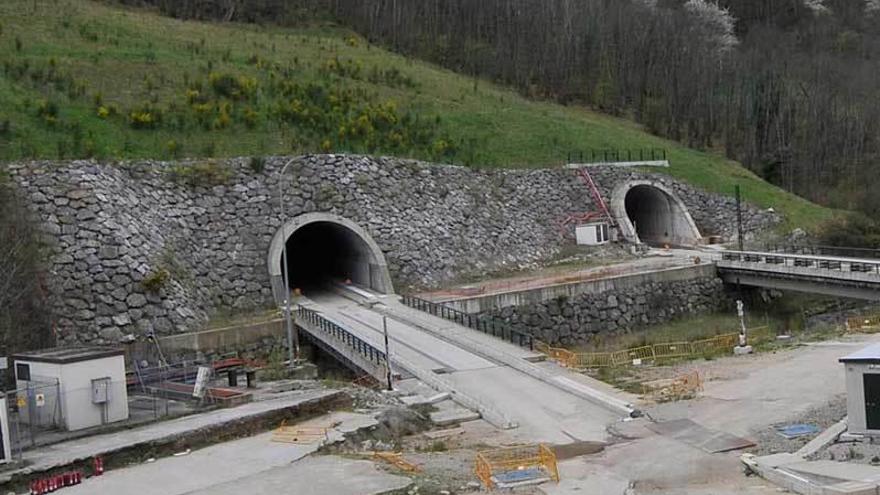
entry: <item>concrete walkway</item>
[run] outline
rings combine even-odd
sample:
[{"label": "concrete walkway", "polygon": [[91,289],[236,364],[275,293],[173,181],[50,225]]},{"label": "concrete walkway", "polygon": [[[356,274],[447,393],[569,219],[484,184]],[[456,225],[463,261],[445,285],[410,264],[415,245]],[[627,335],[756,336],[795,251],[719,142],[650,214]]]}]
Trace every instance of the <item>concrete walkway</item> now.
[{"label": "concrete walkway", "polygon": [[[304,444],[271,442],[273,432],[268,432],[254,436],[211,446],[184,455],[168,457],[124,469],[108,471],[104,476],[89,478],[82,484],[64,490],[71,495],[112,495],[124,493],[135,493],[139,495],[236,494],[293,493],[291,487],[296,486],[295,493],[341,493],[364,494],[405,487],[410,483],[407,478],[389,475],[373,468],[371,462],[364,466],[343,458],[321,456],[317,462],[307,461],[302,465],[297,462],[318,450],[322,443]],[[345,433],[375,426],[377,422],[372,416],[343,412],[335,412],[301,423],[304,426],[327,426],[339,424],[329,432],[331,442],[342,439]]]},{"label": "concrete walkway", "polygon": [[2,473],[0,483],[6,483],[16,475],[40,472],[90,459],[95,456],[105,455],[141,445],[169,443],[189,434],[204,429],[221,427],[226,424],[245,420],[283,409],[297,408],[327,400],[331,400],[341,392],[333,390],[316,390],[314,391],[292,392],[280,394],[277,398],[245,404],[238,407],[213,411],[155,423],[134,429],[69,441],[27,451],[22,455],[27,467],[12,471]]}]

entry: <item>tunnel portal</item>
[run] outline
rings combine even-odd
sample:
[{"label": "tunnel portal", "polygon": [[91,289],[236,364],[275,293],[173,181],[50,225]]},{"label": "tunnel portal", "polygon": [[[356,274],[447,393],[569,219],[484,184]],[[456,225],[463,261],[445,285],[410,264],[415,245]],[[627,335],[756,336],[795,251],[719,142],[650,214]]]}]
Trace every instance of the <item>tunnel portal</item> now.
[{"label": "tunnel portal", "polygon": [[624,238],[637,243],[641,242],[656,246],[692,246],[700,243],[702,237],[686,207],[674,193],[659,185],[645,182],[626,184],[615,191],[612,203]]},{"label": "tunnel portal", "polygon": [[268,263],[276,302],[284,302],[284,280],[283,251],[287,247],[289,286],[291,290],[300,289],[305,295],[324,288],[331,284],[349,281],[355,285],[382,293],[393,292],[386,261],[382,252],[366,231],[347,219],[330,214],[314,213],[296,217],[276,233],[271,245]]}]

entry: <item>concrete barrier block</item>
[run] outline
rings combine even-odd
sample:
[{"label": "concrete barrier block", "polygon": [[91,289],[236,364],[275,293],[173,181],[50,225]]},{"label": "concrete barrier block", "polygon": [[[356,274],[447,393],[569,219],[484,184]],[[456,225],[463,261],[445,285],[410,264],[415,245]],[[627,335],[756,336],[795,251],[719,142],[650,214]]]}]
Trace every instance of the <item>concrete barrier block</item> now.
[{"label": "concrete barrier block", "polygon": [[878,495],[878,488],[876,484],[872,483],[854,481],[850,481],[823,487],[822,495],[840,495],[844,494],[851,495]]}]

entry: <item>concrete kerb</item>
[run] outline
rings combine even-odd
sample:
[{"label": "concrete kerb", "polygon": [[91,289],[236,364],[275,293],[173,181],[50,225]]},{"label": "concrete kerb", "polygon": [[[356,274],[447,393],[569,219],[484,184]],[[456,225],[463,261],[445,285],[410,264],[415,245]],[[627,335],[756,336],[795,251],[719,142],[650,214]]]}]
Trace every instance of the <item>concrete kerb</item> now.
[{"label": "concrete kerb", "polygon": [[[383,303],[374,305],[372,309],[404,323],[413,325],[449,343],[463,347],[486,359],[501,363],[550,385],[596,404],[614,413],[633,417],[642,414],[636,408],[626,402],[563,376],[553,375],[525,360],[500,350],[488,347],[468,338],[460,332],[452,333],[439,332],[416,317],[409,316],[409,314],[416,314],[416,310],[406,307],[397,299],[386,298]],[[450,326],[458,326],[447,321]],[[472,330],[460,327],[468,331]]]},{"label": "concrete kerb", "polygon": [[740,459],[747,469],[767,480],[787,490],[804,495],[813,495],[850,494],[857,495],[868,494],[877,495],[878,487],[876,483],[857,479],[844,480],[845,475],[841,473],[841,481],[827,484],[823,477],[810,476],[805,473],[800,473],[798,467],[802,465],[812,465],[805,459],[837,439],[846,429],[848,419],[844,418],[827,429],[794,453],[782,453],[758,457],[753,454],[743,454]]},{"label": "concrete kerb", "polygon": [[438,392],[447,393],[452,400],[469,409],[477,412],[487,421],[494,426],[503,429],[513,429],[518,427],[518,424],[502,412],[469,395],[456,390],[453,385],[439,377],[431,371],[425,370],[397,356],[394,361],[411,373],[418,379]]},{"label": "concrete kerb", "polygon": [[87,474],[92,472],[92,459],[98,456],[103,457],[105,469],[119,468],[129,464],[132,458],[161,457],[180,451],[183,447],[196,448],[242,437],[269,430],[277,426],[283,419],[300,418],[304,419],[336,409],[350,406],[351,398],[342,391],[329,391],[324,390],[308,393],[287,394],[276,399],[250,403],[233,409],[222,409],[203,414],[187,416],[168,421],[154,423],[130,430],[79,439],[25,452],[23,457],[25,467],[0,473],[0,490],[24,489],[31,480],[75,469]]},{"label": "concrete kerb", "polygon": [[836,441],[847,429],[847,417],[836,423],[814,438],[795,453],[795,455],[805,458],[810,456],[827,445]]}]

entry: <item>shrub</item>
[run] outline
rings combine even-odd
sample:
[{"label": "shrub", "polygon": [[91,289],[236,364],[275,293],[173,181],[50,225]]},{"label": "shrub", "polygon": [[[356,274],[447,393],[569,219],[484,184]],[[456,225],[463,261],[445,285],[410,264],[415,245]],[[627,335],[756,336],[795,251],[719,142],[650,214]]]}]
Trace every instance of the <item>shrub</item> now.
[{"label": "shrub", "polygon": [[176,140],[172,139],[167,142],[166,147],[170,155],[175,158],[179,156],[181,151],[181,146]]},{"label": "shrub", "polygon": [[132,128],[139,129],[152,129],[158,127],[162,120],[162,113],[160,109],[148,103],[132,109],[129,113],[129,122]]},{"label": "shrub", "polygon": [[840,246],[862,248],[880,248],[880,223],[864,215],[858,214],[853,214],[847,216],[834,218],[824,223],[820,228],[819,239],[821,244],[825,244],[833,246]]},{"label": "shrub", "polygon": [[256,173],[262,173],[265,169],[265,164],[266,162],[264,157],[259,157],[255,156],[250,158],[249,162],[249,166],[252,171]]},{"label": "shrub", "polygon": [[235,76],[230,74],[210,73],[208,79],[211,87],[217,95],[232,99],[249,99],[255,94],[258,86],[258,82],[255,78],[244,76]]},{"label": "shrub", "polygon": [[59,122],[59,107],[55,101],[43,99],[37,104],[37,115],[43,119],[46,124],[53,126]]},{"label": "shrub", "polygon": [[274,381],[284,379],[288,377],[288,373],[286,367],[284,366],[285,360],[285,356],[283,350],[279,349],[275,349],[269,354],[266,366],[261,369],[259,373],[259,379],[265,381]]},{"label": "shrub", "polygon": [[243,120],[246,126],[250,129],[254,129],[258,124],[259,114],[249,106],[244,111],[243,116]]},{"label": "shrub", "polygon": [[165,288],[171,277],[170,273],[165,268],[159,268],[148,274],[141,282],[142,287],[146,290],[153,293],[157,293]]}]

